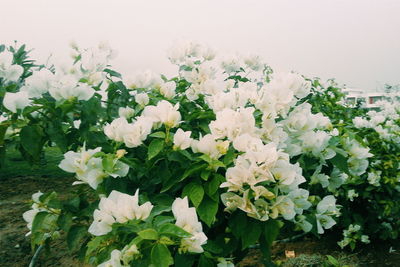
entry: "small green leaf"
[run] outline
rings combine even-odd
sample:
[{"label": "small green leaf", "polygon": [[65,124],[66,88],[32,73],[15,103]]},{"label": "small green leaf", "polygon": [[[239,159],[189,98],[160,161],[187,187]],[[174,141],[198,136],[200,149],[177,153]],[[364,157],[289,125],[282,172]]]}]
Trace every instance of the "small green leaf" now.
[{"label": "small green leaf", "polygon": [[217,213],[218,209],[218,201],[215,201],[207,196],[204,196],[203,200],[197,209],[200,219],[204,222],[210,227],[215,220],[215,217]]},{"label": "small green leaf", "polygon": [[79,225],[75,225],[71,227],[67,235],[67,242],[68,248],[72,251],[78,249],[79,245],[82,244],[82,240],[85,236],[87,233],[87,228],[84,226]]},{"label": "small green leaf", "polygon": [[167,223],[160,226],[159,230],[160,234],[163,234],[172,236],[179,237],[183,238],[193,236],[178,226],[174,224],[170,223]]},{"label": "small green leaf", "polygon": [[21,143],[21,144],[25,151],[30,154],[33,158],[38,159],[43,145],[42,138],[43,134],[42,129],[38,126],[26,126],[21,129],[20,135]]},{"label": "small green leaf", "polygon": [[335,157],[331,158],[329,161],[340,170],[348,174],[349,174],[349,170],[348,166],[347,159],[346,157],[342,155],[337,153]]},{"label": "small green leaf", "polygon": [[202,170],[207,168],[208,166],[208,164],[202,163],[198,163],[196,164],[192,164],[189,169],[188,168],[180,179],[179,181],[182,181],[193,174],[201,171]]},{"label": "small green leaf", "polygon": [[158,238],[158,232],[155,230],[151,228],[143,230],[139,232],[138,231],[138,235],[143,239],[148,240],[157,240]]},{"label": "small green leaf", "polygon": [[164,139],[165,139],[166,136],[164,132],[158,131],[160,132],[156,132],[149,135],[151,137],[159,138]]},{"label": "small green leaf", "polygon": [[184,187],[182,194],[184,196],[188,196],[192,203],[197,207],[199,206],[203,198],[204,194],[204,190],[202,186],[202,185],[193,182],[188,184]]},{"label": "small green leaf", "polygon": [[105,171],[109,173],[113,173],[114,169],[114,162],[115,158],[114,155],[110,154],[108,154],[104,156],[102,160],[102,166]]},{"label": "small green leaf", "polygon": [[154,139],[150,144],[148,150],[148,160],[150,160],[159,154],[162,150],[164,146],[164,140],[162,139]]},{"label": "small green leaf", "polygon": [[271,220],[271,219],[263,223],[263,230],[264,236],[268,246],[272,246],[272,244],[276,239],[278,237],[281,226],[281,222],[280,222],[277,220]]},{"label": "small green leaf", "polygon": [[236,210],[231,216],[228,222],[228,224],[234,236],[239,239],[242,235],[245,235],[247,231],[246,229],[250,229],[247,226],[247,222],[248,218],[246,214],[242,211],[240,210]]},{"label": "small green leaf", "polygon": [[253,245],[259,240],[262,230],[261,226],[259,222],[254,220],[250,220],[247,224],[247,229],[251,229],[251,230],[246,232],[246,234],[243,234],[241,238],[242,238],[242,249],[246,249],[247,248],[251,245]]},{"label": "small green leaf", "polygon": [[337,267],[335,266],[340,266],[339,261],[337,259],[330,255],[327,255],[327,258],[329,262],[330,263],[334,266]]},{"label": "small green leaf", "polygon": [[71,213],[64,213],[59,216],[57,223],[60,228],[61,229],[66,232],[68,232],[72,224],[72,217],[73,217]]},{"label": "small green leaf", "polygon": [[203,180],[207,181],[211,173],[211,171],[209,170],[203,170],[200,175]]},{"label": "small green leaf", "polygon": [[155,265],[153,266],[160,267],[167,267],[173,264],[174,262],[170,252],[166,245],[162,244],[155,244],[151,251],[151,263]]},{"label": "small green leaf", "polygon": [[107,68],[103,70],[105,72],[109,74],[110,74],[111,78],[112,77],[122,78],[121,74],[113,70]]}]

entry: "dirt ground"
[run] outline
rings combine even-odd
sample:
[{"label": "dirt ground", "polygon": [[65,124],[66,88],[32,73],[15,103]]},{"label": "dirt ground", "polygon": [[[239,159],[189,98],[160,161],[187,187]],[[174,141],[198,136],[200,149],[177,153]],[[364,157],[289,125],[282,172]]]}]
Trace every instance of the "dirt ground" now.
[{"label": "dirt ground", "polygon": [[[28,266],[33,255],[31,249],[29,238],[24,235],[29,231],[21,215],[29,208],[29,202],[32,194],[38,191],[47,192],[54,190],[62,194],[68,193],[74,178],[54,178],[32,177],[14,177],[0,180],[0,266],[5,267],[23,267]],[[37,261],[36,266],[83,266],[69,254],[64,241],[60,240],[54,244],[55,249],[51,250],[50,253],[43,251]]]},{"label": "dirt ground", "polygon": [[[0,266],[5,267],[17,267],[28,266],[32,256],[29,238],[24,235],[28,232],[26,224],[22,217],[22,213],[29,209],[28,203],[32,194],[40,190],[46,192],[54,190],[62,195],[70,192],[72,186],[73,178],[54,178],[32,177],[13,177],[0,180]],[[318,259],[326,258],[326,255],[331,255],[351,267],[355,266],[378,267],[383,266],[400,267],[400,242],[373,244],[361,248],[354,252],[341,252],[336,244],[328,238],[317,240],[307,238],[295,242],[287,243],[278,243],[274,246],[273,253],[276,261],[281,262],[281,266],[323,266],[318,263]],[[66,266],[85,266],[69,254],[64,241],[61,239],[55,243],[50,253],[43,252],[40,256],[35,266]],[[261,254],[257,249],[253,249],[249,254],[245,260],[238,265],[240,267],[260,267],[264,265],[260,264]],[[296,258],[288,260],[285,256],[285,250],[295,251]],[[388,252],[392,246],[392,253]],[[316,263],[311,263],[314,259]]]}]

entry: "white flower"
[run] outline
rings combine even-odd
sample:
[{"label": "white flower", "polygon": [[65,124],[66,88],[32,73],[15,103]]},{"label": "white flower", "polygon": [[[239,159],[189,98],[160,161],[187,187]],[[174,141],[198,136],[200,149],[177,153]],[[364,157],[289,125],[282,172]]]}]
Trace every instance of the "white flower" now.
[{"label": "white flower", "polygon": [[201,253],[204,251],[202,247],[207,241],[207,236],[203,233],[202,226],[197,217],[196,210],[194,207],[189,208],[188,202],[188,198],[187,197],[183,198],[176,198],[172,205],[172,211],[176,220],[175,224],[183,229],[193,235],[187,238],[183,238],[181,242],[181,250],[196,253]]},{"label": "white flower", "polygon": [[111,257],[108,261],[104,262],[101,264],[96,267],[126,267],[129,265],[125,265],[121,264],[121,251],[114,249],[111,253]]},{"label": "white flower", "polygon": [[104,132],[107,137],[113,140],[121,143],[129,125],[125,117],[121,117],[116,119],[115,119],[110,123],[112,124],[106,124],[104,127]]},{"label": "white flower", "polygon": [[67,151],[64,155],[64,159],[60,162],[59,167],[63,170],[67,172],[75,173],[77,178],[81,181],[74,182],[73,185],[76,184],[86,183],[95,190],[101,182],[102,183],[103,179],[108,176],[117,177],[119,176],[122,177],[126,176],[129,170],[129,166],[124,163],[119,161],[117,157],[114,159],[112,171],[108,170],[107,171],[103,170],[102,158],[98,157],[94,157],[96,153],[100,152],[101,148],[92,149],[86,150],[84,146],[80,152]]},{"label": "white flower", "polygon": [[333,195],[329,195],[327,196],[326,196],[318,203],[317,208],[316,221],[317,219],[317,230],[319,234],[323,234],[324,233],[324,229],[329,229],[334,225],[336,224],[335,220],[330,216],[337,216],[339,215],[339,211],[336,205],[336,200],[334,196]]},{"label": "white flower", "polygon": [[17,110],[21,110],[25,108],[26,106],[30,105],[30,102],[29,97],[27,92],[23,91],[15,93],[11,93],[7,92],[4,97],[3,102],[4,107],[16,114]]},{"label": "white flower", "polygon": [[260,56],[256,55],[250,55],[244,58],[244,63],[251,69],[255,71],[258,71],[262,69],[264,65]]},{"label": "white flower", "polygon": [[127,83],[127,87],[132,89],[139,88],[154,88],[159,87],[162,82],[162,80],[159,75],[157,75],[152,72],[148,70],[134,74],[132,78],[128,79]]},{"label": "white flower", "polygon": [[238,136],[245,133],[253,134],[256,130],[255,125],[255,119],[253,115],[254,109],[255,108],[250,107],[246,108],[240,108],[236,111],[229,109],[225,109],[216,113],[216,120],[211,122],[209,125],[210,130],[213,136],[218,139],[221,139],[225,137],[232,141]]},{"label": "white flower", "polygon": [[352,190],[348,190],[347,193],[347,197],[350,201],[354,201],[354,197],[355,198],[359,196],[358,192],[357,194],[354,189],[350,189]]},{"label": "white flower", "polygon": [[136,103],[137,103],[142,106],[146,106],[149,102],[149,98],[147,94],[145,93],[139,93],[135,95],[135,99]]},{"label": "white flower", "polygon": [[296,214],[294,204],[292,200],[288,197],[284,196],[278,196],[275,203],[271,209],[272,209],[271,218],[276,218],[278,214],[278,213],[282,215],[284,219],[288,220],[292,220],[295,216]]},{"label": "white flower", "polygon": [[88,232],[92,234],[92,235],[99,236],[104,235],[111,231],[112,229],[111,224],[115,223],[115,219],[108,213],[107,212],[96,209],[93,214],[94,220],[90,226],[88,230]]},{"label": "white flower", "polygon": [[2,78],[7,82],[14,82],[18,81],[18,80],[23,73],[24,70],[22,66],[14,64],[13,63],[13,53],[12,53],[8,51],[4,51],[0,53],[0,78]]},{"label": "white flower", "polygon": [[112,224],[116,222],[120,223],[124,223],[130,220],[136,219],[137,220],[145,220],[149,216],[153,206],[149,201],[139,206],[139,190],[137,190],[134,196],[126,194],[113,190],[107,198],[101,198],[99,205],[99,209],[94,210],[94,220],[88,230],[91,234],[98,236],[106,234],[112,230]]},{"label": "white flower", "polygon": [[55,76],[52,72],[47,69],[44,68],[39,71],[33,72],[33,74],[29,77],[25,79],[25,85],[24,90],[28,91],[29,96],[32,97],[39,97],[44,93],[48,92],[52,85],[55,81]]},{"label": "white flower", "polygon": [[123,117],[127,119],[128,119],[134,116],[135,112],[134,109],[133,109],[129,107],[120,107],[118,111],[119,117]]},{"label": "white flower", "polygon": [[223,68],[225,72],[229,73],[238,72],[241,70],[241,65],[242,63],[240,59],[236,56],[231,56],[229,57],[225,57],[221,63],[221,67]]},{"label": "white flower", "polygon": [[176,94],[175,92],[176,88],[176,86],[175,82],[171,81],[162,84],[159,90],[162,95],[168,99],[172,99]]},{"label": "white flower", "polygon": [[156,106],[146,106],[144,110],[143,111],[142,116],[148,117],[150,118],[155,122],[160,122],[164,124],[165,124],[165,126],[169,128],[173,128],[177,126],[181,121],[181,115],[178,110],[179,108],[179,103],[174,106],[169,102],[165,100],[161,100],[163,101],[158,102]]},{"label": "white flower", "polygon": [[368,175],[367,179],[369,183],[370,184],[375,186],[379,186],[380,185],[380,181],[381,177],[380,178],[381,172],[382,171],[378,171],[375,173],[376,172],[372,172],[368,173]]},{"label": "white flower", "polygon": [[86,84],[78,82],[76,78],[70,75],[63,75],[65,76],[58,77],[51,88],[49,88],[49,92],[52,97],[58,101],[63,100],[68,100],[76,98],[78,100],[89,100],[93,96],[95,92],[93,88]]},{"label": "white flower", "polygon": [[199,152],[208,155],[212,158],[214,159],[218,159],[221,155],[226,154],[227,151],[229,146],[229,141],[216,141],[214,136],[212,134],[208,134],[200,138],[200,140],[193,140],[191,146],[192,150],[196,153]]},{"label": "white flower", "polygon": [[190,147],[193,139],[191,137],[190,139],[191,131],[184,131],[180,128],[179,128],[174,135],[173,144],[174,142],[174,148],[184,150]]}]

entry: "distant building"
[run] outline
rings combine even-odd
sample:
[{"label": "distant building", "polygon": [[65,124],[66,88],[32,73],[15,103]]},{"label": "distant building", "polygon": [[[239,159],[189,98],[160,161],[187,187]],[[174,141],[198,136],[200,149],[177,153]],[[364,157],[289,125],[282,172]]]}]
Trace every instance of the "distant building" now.
[{"label": "distant building", "polygon": [[345,97],[345,104],[350,107],[354,107],[358,106],[362,108],[373,109],[378,109],[379,107],[378,101],[400,102],[400,92],[395,93],[375,92],[364,92],[363,90],[357,89],[347,88],[343,90]]}]

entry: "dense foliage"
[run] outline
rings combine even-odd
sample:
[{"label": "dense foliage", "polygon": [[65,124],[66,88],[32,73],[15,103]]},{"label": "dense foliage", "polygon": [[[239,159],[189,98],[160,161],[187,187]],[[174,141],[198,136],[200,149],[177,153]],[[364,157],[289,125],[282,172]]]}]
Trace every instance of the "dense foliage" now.
[{"label": "dense foliage", "polygon": [[63,171],[76,174],[75,195],[62,201],[55,192],[37,193],[32,196],[32,209],[23,214],[30,230],[33,249],[65,235],[70,250],[80,250],[81,258],[94,265],[105,266],[232,266],[244,256],[251,245],[259,244],[265,256],[265,262],[270,265],[270,247],[282,229],[288,236],[299,230],[320,235],[327,231],[343,231],[343,238],[338,245],[354,247],[357,241],[369,243],[371,238],[398,238],[400,212],[399,139],[399,112],[395,105],[385,104],[379,112],[348,108],[343,103],[343,94],[335,83],[307,79],[297,73],[275,73],[257,56],[231,57],[218,61],[210,48],[189,42],[177,45],[169,51],[170,61],[178,66],[178,75],[172,78],[140,71],[127,80],[108,65],[114,51],[106,46],[82,50],[74,46],[74,61],[67,67],[36,65],[28,57],[24,47],[0,47],[0,151],[4,155],[7,147],[16,146],[27,161],[33,164],[40,162],[45,147],[56,146],[65,154],[59,166]]}]

